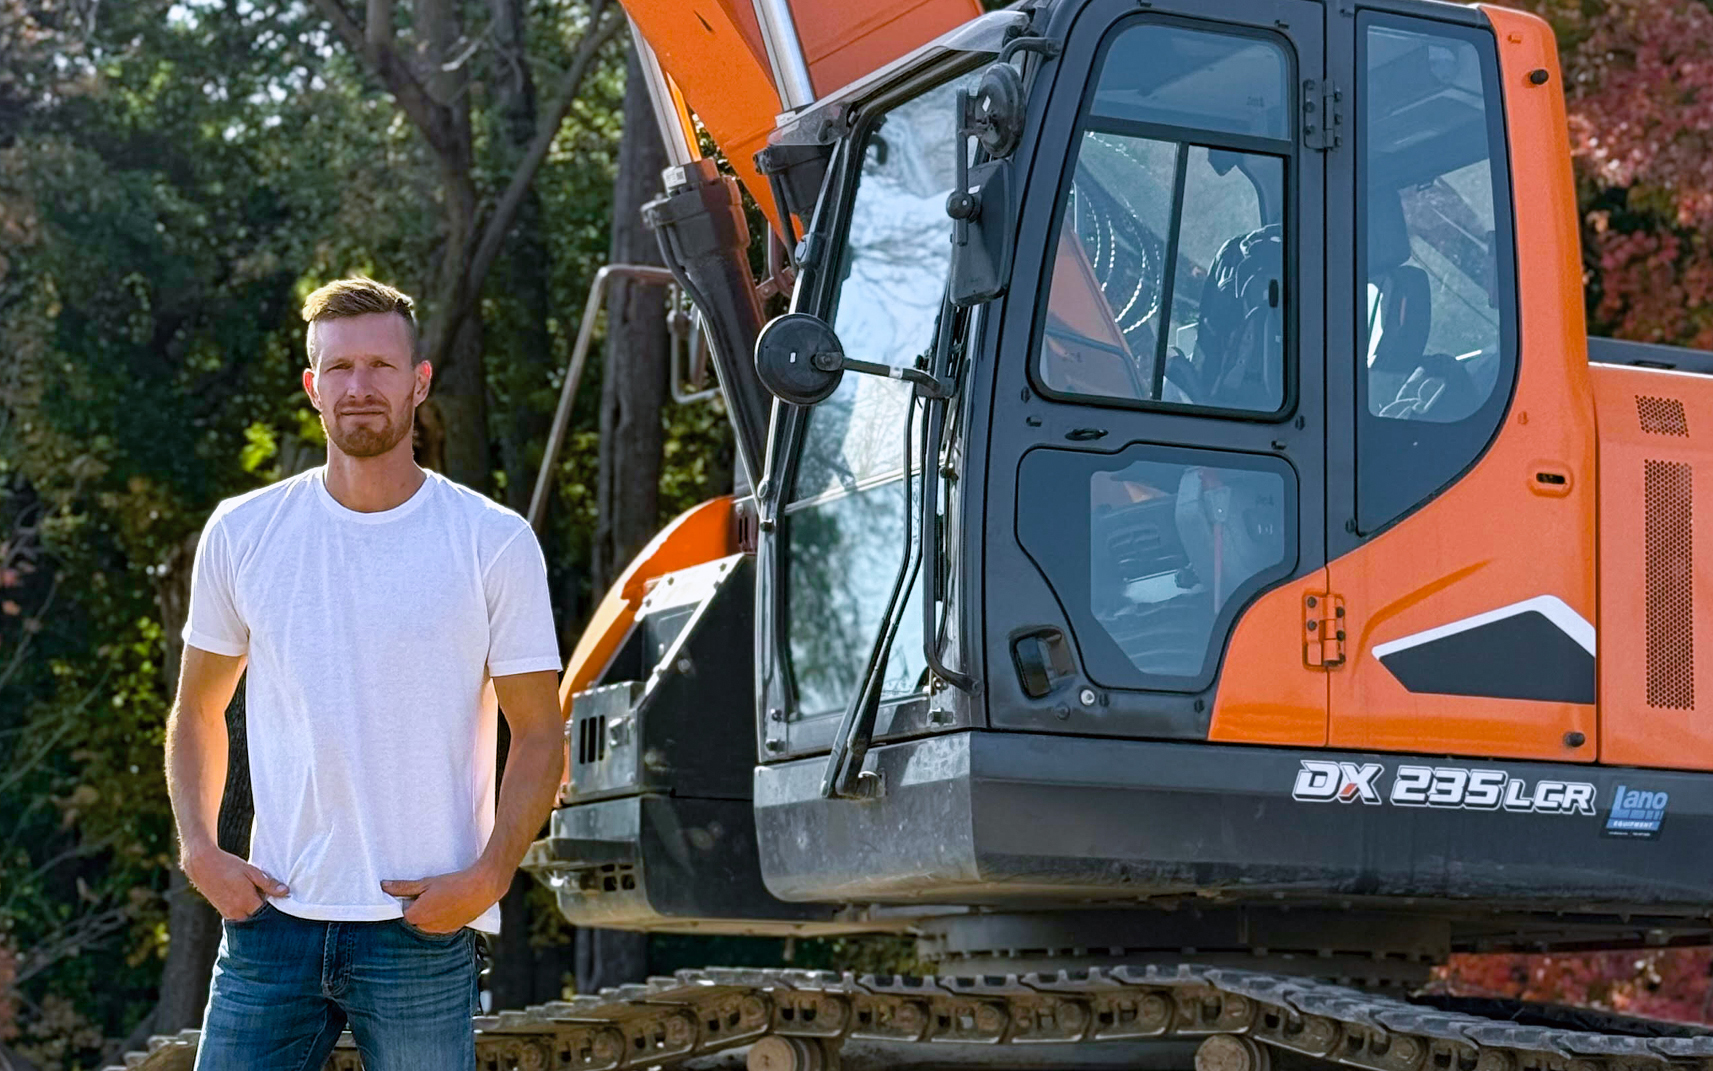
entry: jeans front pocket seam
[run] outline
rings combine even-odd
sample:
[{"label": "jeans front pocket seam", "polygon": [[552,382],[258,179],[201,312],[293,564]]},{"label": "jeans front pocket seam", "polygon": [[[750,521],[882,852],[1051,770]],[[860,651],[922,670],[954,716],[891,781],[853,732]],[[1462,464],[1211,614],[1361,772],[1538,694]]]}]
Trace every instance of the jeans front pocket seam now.
[{"label": "jeans front pocket seam", "polygon": [[227,919],[223,921],[230,926],[246,926],[257,922],[268,910],[272,906],[270,901],[264,899],[261,905],[251,914],[240,919],[233,920]]},{"label": "jeans front pocket seam", "polygon": [[464,928],[446,933],[436,933],[424,930],[410,923],[401,916],[398,920],[401,926],[409,933],[419,938],[437,943],[448,944],[454,939],[462,935]]}]

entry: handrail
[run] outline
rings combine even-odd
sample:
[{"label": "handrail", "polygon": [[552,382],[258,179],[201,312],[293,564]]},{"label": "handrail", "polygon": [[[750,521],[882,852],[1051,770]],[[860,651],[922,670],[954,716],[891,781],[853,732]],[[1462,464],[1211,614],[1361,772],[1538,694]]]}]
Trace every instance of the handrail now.
[{"label": "handrail", "polygon": [[528,513],[528,523],[538,534],[541,528],[553,471],[567,431],[572,407],[582,375],[609,281],[615,277],[668,286],[675,281],[673,274],[664,267],[646,265],[610,264],[602,267],[596,272],[586,304],[532,495]]}]

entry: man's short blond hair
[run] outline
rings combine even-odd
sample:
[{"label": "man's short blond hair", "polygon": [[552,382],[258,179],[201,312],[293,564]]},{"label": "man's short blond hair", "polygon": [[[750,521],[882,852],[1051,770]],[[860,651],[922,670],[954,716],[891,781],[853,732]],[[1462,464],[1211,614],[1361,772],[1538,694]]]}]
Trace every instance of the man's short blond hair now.
[{"label": "man's short blond hair", "polygon": [[375,313],[397,313],[407,322],[413,363],[419,363],[423,360],[414,301],[410,296],[395,288],[363,276],[353,276],[328,283],[315,290],[305,299],[301,316],[309,326],[307,342],[309,364],[313,367],[317,359],[317,335],[315,323]]}]

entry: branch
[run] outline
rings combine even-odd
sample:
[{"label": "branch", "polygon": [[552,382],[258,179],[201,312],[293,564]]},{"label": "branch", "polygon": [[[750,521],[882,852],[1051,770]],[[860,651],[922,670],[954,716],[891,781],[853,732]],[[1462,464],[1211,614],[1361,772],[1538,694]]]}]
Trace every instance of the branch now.
[{"label": "branch", "polygon": [[[0,688],[4,688],[23,663],[24,657],[28,651],[34,634],[26,628],[22,628],[21,637],[11,659],[0,672]],[[53,604],[60,578],[57,573],[51,582],[46,596],[42,604],[31,618],[39,622],[44,618]]]},{"label": "branch", "polygon": [[56,931],[43,945],[39,945],[20,958],[18,973],[5,990],[18,989],[35,976],[65,957],[76,954],[93,943],[125,928],[131,920],[132,910],[126,905],[82,917]]},{"label": "branch", "polygon": [[95,685],[78,704],[61,715],[61,723],[32,757],[9,770],[6,779],[0,782],[0,793],[5,792],[28,774],[52,752],[56,744],[78,723],[76,716],[83,712],[104,687],[111,669],[105,671]]},{"label": "branch", "polygon": [[[554,99],[539,121],[536,132],[487,222],[467,268],[465,292],[473,301],[500,250],[539,168],[544,161],[600,50],[625,24],[623,18],[613,17],[605,0],[595,0],[591,12],[591,26],[579,45]],[[455,321],[445,336],[449,338],[458,325]]]},{"label": "branch", "polygon": [[370,23],[366,30],[347,9],[343,0],[311,0],[352,52],[364,59],[371,72],[394,98],[437,153],[444,155],[446,140],[446,116],[411,70],[398,56],[392,24],[392,0],[369,0]]},{"label": "branch", "polygon": [[364,30],[346,9],[342,0],[311,0],[350,49],[359,56],[368,57],[368,44]]}]

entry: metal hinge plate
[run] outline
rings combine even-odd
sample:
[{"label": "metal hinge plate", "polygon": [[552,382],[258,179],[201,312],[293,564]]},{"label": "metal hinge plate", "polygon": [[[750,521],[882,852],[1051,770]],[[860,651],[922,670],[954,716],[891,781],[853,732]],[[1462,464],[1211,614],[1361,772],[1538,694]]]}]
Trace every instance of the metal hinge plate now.
[{"label": "metal hinge plate", "polygon": [[1317,151],[1333,151],[1341,146],[1344,120],[1341,90],[1330,80],[1322,81],[1306,78],[1303,82],[1302,120],[1303,141],[1306,147]]},{"label": "metal hinge plate", "polygon": [[1344,663],[1346,659],[1345,637],[1347,624],[1343,597],[1335,594],[1311,593],[1303,597],[1303,623],[1304,663],[1310,668],[1330,670]]}]

